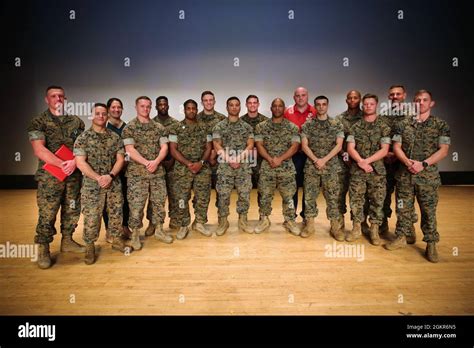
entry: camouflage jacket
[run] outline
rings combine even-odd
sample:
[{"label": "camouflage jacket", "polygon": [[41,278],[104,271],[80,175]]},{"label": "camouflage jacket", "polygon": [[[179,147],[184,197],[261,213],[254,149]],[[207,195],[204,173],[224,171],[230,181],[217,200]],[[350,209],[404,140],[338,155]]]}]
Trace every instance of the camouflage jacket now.
[{"label": "camouflage jacket", "polygon": [[179,122],[178,120],[170,116],[169,116],[164,120],[162,120],[158,115],[151,119],[160,124],[168,130],[169,130],[170,126]]},{"label": "camouflage jacket", "polygon": [[[110,173],[116,161],[117,154],[124,154],[123,144],[120,137],[110,129],[106,128],[104,133],[98,133],[91,128],[84,132],[75,140],[73,152],[75,156],[87,156],[86,160],[90,167],[99,175],[105,175]],[[85,176],[84,177],[83,182],[85,186],[90,186],[95,187],[99,184],[94,180]],[[120,180],[117,176],[114,180]]]},{"label": "camouflage jacket", "polygon": [[226,116],[216,111],[214,111],[214,113],[210,115],[205,114],[203,110],[197,114],[197,121],[201,122],[206,125],[209,129],[208,131],[212,133],[213,129],[214,128],[216,124],[225,119],[226,119]]},{"label": "camouflage jacket", "polygon": [[[208,142],[212,142],[212,135],[208,132],[208,128],[203,124],[198,122],[194,124],[190,125],[185,122],[185,119],[170,126],[169,131],[169,141],[177,144],[178,151],[187,159],[193,162],[197,162],[201,160]],[[175,161],[174,167],[174,171],[177,175],[186,173],[189,169],[184,165],[178,161]],[[208,170],[208,165],[206,163],[201,170]]]},{"label": "camouflage jacket", "polygon": [[[255,142],[262,142],[266,150],[271,157],[278,157],[285,153],[291,146],[294,142],[301,143],[298,127],[283,117],[281,123],[276,123],[269,119],[257,125],[255,132]],[[295,175],[296,173],[292,159],[290,158],[282,162],[282,163],[278,168],[271,168],[270,164],[265,160],[263,160],[260,169],[260,173],[267,173],[274,172],[281,174]]]},{"label": "camouflage jacket", "polygon": [[[345,138],[349,135],[349,131],[352,126],[358,121],[363,118],[363,114],[362,110],[359,110],[359,111],[356,115],[352,116],[349,114],[347,110],[342,113],[336,116],[335,119],[341,123],[343,127],[344,136]],[[347,145],[345,140],[343,143],[343,152],[347,151]]]},{"label": "camouflage jacket", "polygon": [[[414,120],[407,119],[397,125],[393,138],[393,142],[401,143],[402,150],[408,158],[419,161],[422,161],[429,157],[436,152],[441,144],[450,144],[450,129],[447,122],[435,116],[431,115],[423,122],[418,122]],[[423,170],[415,175],[411,174],[405,166],[401,165],[396,175],[397,180],[406,177],[413,176],[417,183],[423,184],[424,183],[429,184],[430,183],[441,184],[438,168],[438,164],[433,164]]]},{"label": "camouflage jacket", "polygon": [[[315,155],[316,157],[321,158],[325,156],[333,149],[336,144],[337,138],[344,138],[343,126],[342,123],[335,119],[320,120],[316,118],[307,121],[302,127],[301,138],[308,138],[308,146]],[[304,169],[305,173],[328,174],[341,172],[343,169],[341,159],[336,155],[328,161],[324,169],[317,169],[313,164],[311,160],[307,160]]]},{"label": "camouflage jacket", "polygon": [[[141,123],[136,116],[127,124],[122,133],[123,145],[134,145],[135,149],[147,160],[154,160],[159,154],[161,145],[168,142],[167,133],[166,129],[160,124],[151,120],[147,123]],[[144,166],[130,159],[126,172],[126,177],[139,177],[164,176],[164,170],[161,163],[154,173],[149,173]]]},{"label": "camouflage jacket", "polygon": [[[37,140],[45,140],[45,147],[54,154],[63,144],[73,151],[74,143],[77,138],[85,129],[85,123],[77,116],[70,115],[58,116],[54,116],[48,109],[38,116],[32,119],[27,129],[29,138],[30,141]],[[42,168],[45,162],[39,159],[35,178],[36,180],[43,179],[50,179],[54,178],[51,174]],[[76,170],[72,175],[81,175],[80,171]]]},{"label": "camouflage jacket", "polygon": [[264,121],[269,120],[269,118],[259,113],[258,114],[257,116],[253,118],[248,115],[248,113],[247,113],[242,116],[241,117],[242,120],[249,124],[253,129],[255,133],[256,127],[259,123],[260,123]]},{"label": "camouflage jacket", "polygon": [[[216,124],[216,125],[213,129],[213,140],[221,139],[223,149],[230,153],[230,154],[239,155],[246,149],[248,140],[254,138],[253,130],[250,125],[240,119],[234,122],[230,122],[229,119],[226,119]],[[218,155],[218,160],[219,164],[217,173],[221,173],[232,172],[234,169],[227,163],[221,161]],[[239,170],[250,173],[250,167],[249,163],[241,163]]]},{"label": "camouflage jacket", "polygon": [[[371,156],[379,150],[380,150],[382,144],[391,144],[390,134],[391,130],[378,116],[374,122],[368,122],[362,119],[355,123],[350,129],[349,134],[346,139],[347,142],[355,143],[355,148],[356,150],[362,158],[367,158]],[[385,175],[386,173],[386,169],[383,162],[383,158],[370,164],[374,169],[375,173]],[[363,168],[362,170],[354,161],[351,166],[351,174],[355,174],[364,173]]]}]

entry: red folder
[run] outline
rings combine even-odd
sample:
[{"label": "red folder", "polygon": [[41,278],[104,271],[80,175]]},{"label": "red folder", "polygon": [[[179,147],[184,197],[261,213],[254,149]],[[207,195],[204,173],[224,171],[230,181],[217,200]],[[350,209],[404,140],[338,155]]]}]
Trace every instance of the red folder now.
[{"label": "red folder", "polygon": [[[52,175],[62,182],[63,181],[64,181],[67,176],[62,170],[61,168],[51,164],[44,164],[43,169],[47,171]],[[63,161],[75,159],[73,153],[67,146],[63,145],[61,145],[61,146],[55,153],[55,155]]]}]

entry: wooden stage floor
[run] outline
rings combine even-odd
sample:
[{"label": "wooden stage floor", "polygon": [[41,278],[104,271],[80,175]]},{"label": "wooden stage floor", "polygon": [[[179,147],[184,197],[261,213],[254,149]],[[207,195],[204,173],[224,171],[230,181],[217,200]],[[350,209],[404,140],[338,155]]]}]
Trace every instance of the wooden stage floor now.
[{"label": "wooden stage floor", "polygon": [[[418,242],[402,250],[390,252],[381,247],[371,246],[365,237],[355,243],[336,243],[328,234],[329,224],[325,216],[325,204],[320,194],[318,201],[320,215],[316,220],[317,233],[308,239],[292,236],[282,228],[281,198],[277,192],[273,203],[272,225],[269,232],[259,235],[238,233],[235,209],[235,192],[232,198],[230,228],[224,237],[205,237],[193,232],[184,240],[167,245],[151,238],[146,239],[143,249],[128,256],[111,250],[103,229],[98,243],[101,248],[97,262],[91,266],[84,265],[82,254],[59,253],[60,234],[56,236],[51,248],[56,261],[51,269],[41,270],[28,258],[0,258],[0,315],[180,315],[184,314],[253,315],[474,315],[474,219],[473,202],[474,186],[447,187],[440,188],[440,201],[438,209],[438,226],[441,237],[439,245],[440,260],[438,264],[429,263],[423,256],[425,245],[419,225],[416,226]],[[35,190],[2,190],[0,194],[0,244],[32,244],[37,217]],[[209,210],[209,227],[215,229],[217,218],[214,191]],[[256,222],[258,215],[255,189],[252,194],[250,220]],[[82,216],[74,238],[82,243]],[[395,216],[389,222],[392,233],[395,225]],[[346,214],[346,230],[352,226]]]}]

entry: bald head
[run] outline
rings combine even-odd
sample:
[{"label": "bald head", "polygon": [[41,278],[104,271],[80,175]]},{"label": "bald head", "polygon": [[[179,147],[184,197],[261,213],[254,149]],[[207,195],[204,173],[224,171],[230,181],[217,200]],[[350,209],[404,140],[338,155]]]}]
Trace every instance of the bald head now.
[{"label": "bald head", "polygon": [[294,94],[294,100],[296,104],[299,108],[305,108],[308,104],[308,90],[304,87],[299,87],[295,89]]}]

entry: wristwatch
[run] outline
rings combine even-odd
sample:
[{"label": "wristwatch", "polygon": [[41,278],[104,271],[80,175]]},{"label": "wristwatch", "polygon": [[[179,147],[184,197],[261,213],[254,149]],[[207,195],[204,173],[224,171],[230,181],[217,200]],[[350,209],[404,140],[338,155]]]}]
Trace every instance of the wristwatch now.
[{"label": "wristwatch", "polygon": [[208,161],[202,160],[200,161],[202,165],[205,165],[207,162]]},{"label": "wristwatch", "polygon": [[422,161],[423,168],[427,168],[429,165],[426,161]]},{"label": "wristwatch", "polygon": [[113,179],[115,179],[116,176],[111,172],[110,171],[109,176]]}]

